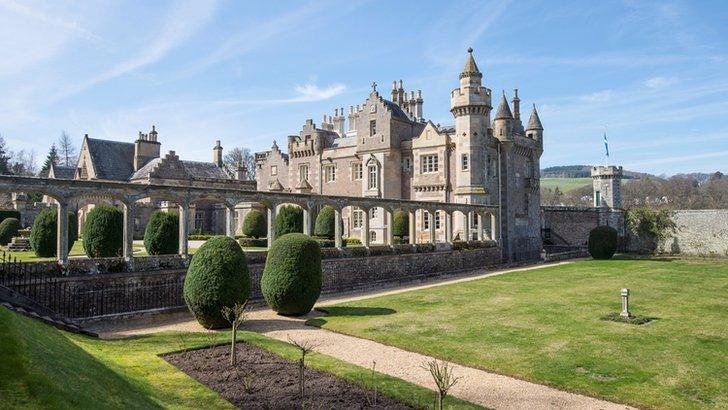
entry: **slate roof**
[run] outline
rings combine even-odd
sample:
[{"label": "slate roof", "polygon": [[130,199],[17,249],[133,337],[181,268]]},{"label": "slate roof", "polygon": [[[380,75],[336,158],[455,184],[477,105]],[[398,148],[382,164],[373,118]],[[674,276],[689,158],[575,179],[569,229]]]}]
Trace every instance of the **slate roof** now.
[{"label": "slate roof", "polygon": [[455,132],[455,126],[453,125],[441,125],[436,127],[439,133],[445,133],[450,134]]},{"label": "slate roof", "polygon": [[69,166],[53,165],[53,172],[54,178],[59,179],[74,179],[76,170],[75,167]]},{"label": "slate roof", "polygon": [[385,99],[382,99],[382,101],[386,107],[390,109],[394,118],[405,119],[403,120],[411,121],[408,115],[402,110],[400,106],[393,102]]},{"label": "slate roof", "polygon": [[87,138],[87,146],[97,174],[97,178],[110,180],[125,181],[133,174],[134,144],[115,141]]},{"label": "slate roof", "polygon": [[468,48],[468,55],[464,66],[459,78],[476,76],[477,77],[482,77],[482,73],[480,72],[474,59],[472,53],[472,48]]},{"label": "slate roof", "polygon": [[[180,161],[185,169],[185,175],[180,175],[176,178],[185,180],[190,178],[197,179],[209,179],[230,180],[231,178],[225,170],[213,163],[182,160]],[[164,158],[155,158],[134,173],[130,178],[131,180],[148,179],[150,174],[162,160]]]},{"label": "slate roof", "polygon": [[513,117],[510,107],[506,99],[505,94],[503,92],[501,99],[496,115],[494,119],[512,119]]},{"label": "slate roof", "polygon": [[536,109],[534,104],[527,126],[526,130],[543,130],[543,127],[539,117]]}]

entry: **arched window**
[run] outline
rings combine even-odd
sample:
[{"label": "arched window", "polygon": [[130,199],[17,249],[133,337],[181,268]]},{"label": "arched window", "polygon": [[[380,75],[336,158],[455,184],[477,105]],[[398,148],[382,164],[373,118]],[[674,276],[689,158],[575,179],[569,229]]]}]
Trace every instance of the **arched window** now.
[{"label": "arched window", "polygon": [[370,243],[372,243],[376,241],[376,232],[374,231],[370,231],[370,233],[369,237]]}]

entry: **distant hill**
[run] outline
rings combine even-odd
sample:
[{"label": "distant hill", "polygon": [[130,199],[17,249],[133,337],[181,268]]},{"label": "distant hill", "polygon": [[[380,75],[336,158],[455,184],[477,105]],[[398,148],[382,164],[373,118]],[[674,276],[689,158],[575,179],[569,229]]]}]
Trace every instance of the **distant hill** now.
[{"label": "distant hill", "polygon": [[[541,178],[591,178],[591,165],[566,165],[564,166],[554,166],[542,169],[541,172]],[[623,172],[625,180],[626,179],[650,177],[654,177],[653,175],[646,173],[624,170]]]}]

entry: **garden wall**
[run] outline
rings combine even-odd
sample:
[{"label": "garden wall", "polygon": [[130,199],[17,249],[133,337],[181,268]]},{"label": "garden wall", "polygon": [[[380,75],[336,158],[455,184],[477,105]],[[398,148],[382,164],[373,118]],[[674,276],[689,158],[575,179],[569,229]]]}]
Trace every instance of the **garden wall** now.
[{"label": "garden wall", "polygon": [[626,233],[624,222],[624,210],[612,210],[604,208],[584,207],[549,206],[542,208],[542,222],[544,230],[545,243],[556,245],[586,246],[588,239],[589,233],[594,227],[605,225],[613,227],[618,231],[620,237],[624,237]]},{"label": "garden wall", "polygon": [[[658,246],[658,252],[663,253],[716,257],[728,257],[728,210],[676,210],[672,219],[678,227],[674,233]],[[639,252],[644,249],[644,242],[630,234],[629,251]]]}]

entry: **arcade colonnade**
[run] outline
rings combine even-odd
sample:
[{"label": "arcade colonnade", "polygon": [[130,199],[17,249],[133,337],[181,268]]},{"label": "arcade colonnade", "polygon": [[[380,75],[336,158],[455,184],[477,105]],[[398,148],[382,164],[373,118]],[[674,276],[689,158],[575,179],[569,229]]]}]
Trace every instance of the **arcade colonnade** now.
[{"label": "arcade colonnade", "polygon": [[235,237],[235,206],[242,202],[258,203],[267,209],[267,238],[269,247],[275,239],[274,223],[279,207],[286,204],[299,205],[303,210],[304,219],[303,228],[305,234],[312,235],[315,211],[324,206],[331,206],[335,211],[335,247],[342,248],[342,210],[347,207],[353,207],[363,211],[365,216],[361,221],[361,239],[363,246],[370,247],[369,224],[369,211],[375,208],[383,209],[386,217],[386,234],[383,240],[384,245],[394,245],[393,228],[394,212],[401,210],[409,214],[409,243],[414,244],[417,238],[416,216],[418,211],[427,219],[428,240],[431,244],[437,242],[435,214],[444,215],[445,242],[451,243],[453,239],[453,217],[459,212],[469,222],[465,224],[465,238],[500,241],[499,207],[495,206],[362,197],[328,196],[309,194],[254,191],[232,188],[147,184],[94,180],[71,180],[2,175],[0,179],[0,192],[37,192],[54,199],[57,203],[58,220],[57,239],[57,259],[60,265],[66,266],[68,262],[68,219],[69,205],[80,198],[89,197],[105,197],[116,201],[121,204],[124,220],[122,257],[129,263],[133,263],[133,239],[135,211],[139,201],[154,199],[176,204],[179,210],[179,255],[186,258],[189,252],[188,237],[190,206],[199,201],[214,201],[222,204],[226,210],[225,232],[229,237]]}]

